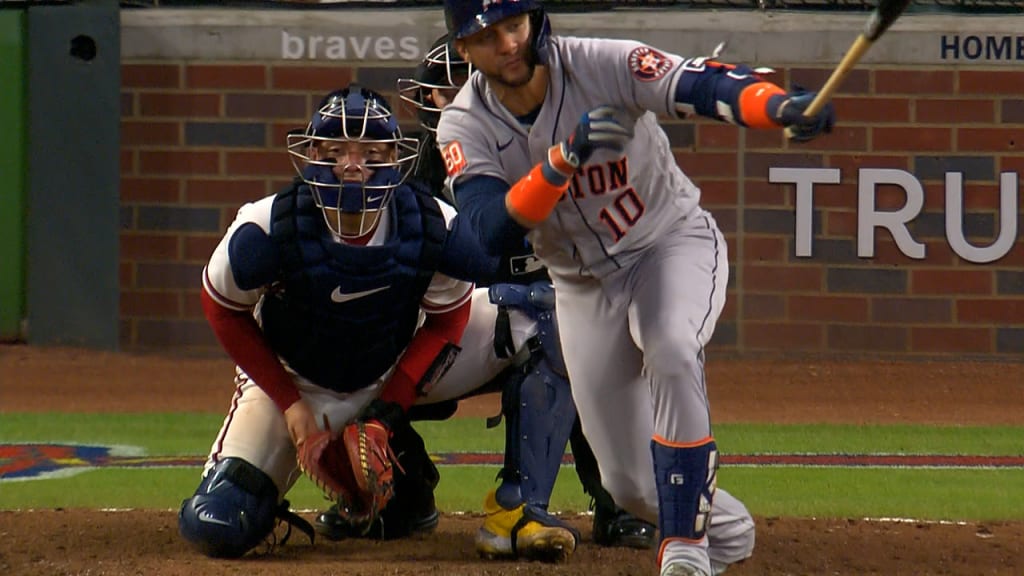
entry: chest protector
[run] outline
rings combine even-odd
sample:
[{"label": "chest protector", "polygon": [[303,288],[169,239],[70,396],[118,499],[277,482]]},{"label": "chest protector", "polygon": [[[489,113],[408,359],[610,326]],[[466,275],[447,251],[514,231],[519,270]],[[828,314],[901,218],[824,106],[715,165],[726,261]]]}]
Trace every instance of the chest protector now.
[{"label": "chest protector", "polygon": [[270,235],[282,256],[278,286],[262,298],[259,315],[263,331],[274,350],[298,373],[321,387],[348,393],[370,385],[395,363],[417,329],[420,303],[438,266],[447,231],[438,203],[404,186],[396,190],[387,216],[391,218],[391,237],[381,246],[354,246],[335,242],[306,186],[297,186],[279,194],[273,203]]}]

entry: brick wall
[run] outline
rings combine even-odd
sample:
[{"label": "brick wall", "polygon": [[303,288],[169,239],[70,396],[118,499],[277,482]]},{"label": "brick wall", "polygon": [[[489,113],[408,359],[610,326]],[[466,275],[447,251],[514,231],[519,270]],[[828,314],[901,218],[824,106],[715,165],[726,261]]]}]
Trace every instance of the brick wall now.
[{"label": "brick wall", "polygon": [[[787,143],[780,131],[746,131],[708,121],[666,123],[680,165],[704,190],[704,205],[713,211],[729,240],[732,275],[728,302],[712,345],[720,351],[753,354],[810,353],[988,357],[1019,360],[1024,347],[1024,252],[1016,238],[1011,252],[995,262],[976,264],[958,257],[945,238],[945,173],[964,173],[965,237],[975,246],[991,245],[999,232],[1000,172],[1024,173],[1024,93],[1020,72],[1012,69],[900,68],[876,66],[853,70],[835,99],[840,123],[833,135],[805,145]],[[283,63],[159,61],[124,61],[122,69],[122,134],[121,335],[124,348],[219,349],[202,315],[198,298],[202,267],[240,204],[270,194],[289,180],[293,171],[284,151],[285,132],[304,124],[321,94],[355,79],[394,98],[395,78],[411,75],[411,68],[371,68]],[[876,229],[874,258],[858,258],[858,171],[863,168],[893,168],[908,171],[921,182],[925,196],[923,212],[908,225],[915,240],[926,245],[925,259],[906,257],[885,229]],[[813,257],[795,256],[796,186],[768,183],[771,167],[827,167],[841,170],[841,184],[815,187],[813,218]],[[822,86],[829,68],[782,68],[774,78],[781,85]],[[897,209],[906,201],[902,189],[882,185],[875,201],[879,209]],[[407,112],[404,127],[416,129]]]}]

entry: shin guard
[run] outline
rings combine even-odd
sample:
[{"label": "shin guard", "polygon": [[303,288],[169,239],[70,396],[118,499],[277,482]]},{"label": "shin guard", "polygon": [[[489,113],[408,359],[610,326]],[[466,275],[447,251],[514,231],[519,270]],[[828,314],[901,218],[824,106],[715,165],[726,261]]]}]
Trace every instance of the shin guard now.
[{"label": "shin guard", "polygon": [[716,487],[716,474],[719,460],[715,441],[709,437],[699,443],[688,445],[670,444],[656,437],[651,443],[659,505],[659,527],[662,540],[677,539],[694,542],[699,542],[704,538],[708,527],[713,498]]}]

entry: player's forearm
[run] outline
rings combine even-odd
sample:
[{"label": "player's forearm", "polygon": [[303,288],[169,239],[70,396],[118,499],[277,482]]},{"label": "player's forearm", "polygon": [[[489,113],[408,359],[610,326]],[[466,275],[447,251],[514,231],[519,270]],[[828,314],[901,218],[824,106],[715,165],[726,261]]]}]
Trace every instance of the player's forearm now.
[{"label": "player's forearm", "polygon": [[[429,387],[448,368],[444,364],[449,363],[455,352],[452,348],[457,346],[461,339],[469,319],[471,302],[471,298],[458,307],[440,314],[427,314],[423,324],[418,330],[397,363],[394,372],[382,391],[380,399],[386,402],[395,402],[406,412],[415,402],[417,397],[429,393]],[[434,370],[441,370],[440,374],[434,374]]]},{"label": "player's forearm", "polygon": [[221,305],[204,288],[201,293],[201,301],[205,316],[223,348],[235,362],[276,404],[282,413],[299,399],[299,393],[290,374],[286,371],[277,356],[266,341],[260,328],[250,312],[234,310]]},{"label": "player's forearm", "polygon": [[489,283],[494,281],[502,264],[502,259],[489,253],[482,245],[480,240],[469,219],[465,213],[459,213],[450,222],[448,235],[445,242],[444,252],[445,256],[442,260],[438,271],[447,276],[461,280],[482,284]]},{"label": "player's forearm", "polygon": [[475,176],[463,181],[458,182],[455,188],[460,214],[465,216],[476,233],[480,243],[488,253],[494,256],[501,256],[522,246],[524,238],[529,230],[513,219],[506,208],[505,198],[510,186],[504,181],[490,176]]}]

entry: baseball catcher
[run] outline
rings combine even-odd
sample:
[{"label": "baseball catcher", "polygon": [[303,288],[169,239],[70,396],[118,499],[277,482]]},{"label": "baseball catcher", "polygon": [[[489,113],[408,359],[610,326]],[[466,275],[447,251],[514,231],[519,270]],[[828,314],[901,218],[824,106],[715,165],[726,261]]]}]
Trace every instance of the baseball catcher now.
[{"label": "baseball catcher", "polygon": [[287,149],[299,177],[280,193],[243,205],[203,271],[203,312],[224,349],[237,364],[232,407],[215,439],[194,495],[184,500],[179,513],[179,532],[200,551],[212,557],[238,557],[272,537],[279,519],[295,521],[284,498],[302,471],[336,503],[338,512],[362,533],[381,524],[405,466],[425,478],[423,463],[405,463],[390,444],[393,439],[415,444],[405,417],[414,403],[446,402],[471,390],[437,386],[457,355],[470,315],[474,278],[496,265],[479,251],[479,243],[460,226],[452,207],[403,183],[415,156],[415,140],[404,137],[385,98],[355,84],[325,96],[305,129],[289,135]]}]

